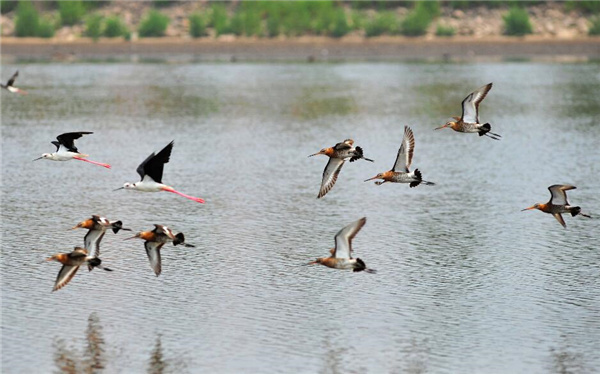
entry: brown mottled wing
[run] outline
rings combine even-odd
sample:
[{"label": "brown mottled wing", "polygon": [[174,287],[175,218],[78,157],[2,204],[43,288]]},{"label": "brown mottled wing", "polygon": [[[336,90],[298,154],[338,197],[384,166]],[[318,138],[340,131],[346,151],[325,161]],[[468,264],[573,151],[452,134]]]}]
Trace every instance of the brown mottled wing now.
[{"label": "brown mottled wing", "polygon": [[401,146],[398,152],[396,160],[392,169],[392,171],[397,172],[402,171],[408,173],[412,161],[414,150],[415,144],[414,135],[410,127],[406,126],[405,127],[404,135]]},{"label": "brown mottled wing", "polygon": [[576,189],[576,187],[571,185],[553,185],[548,188],[552,196],[549,203],[553,205],[568,205],[566,193],[567,190]]},{"label": "brown mottled wing", "polygon": [[566,223],[565,223],[563,218],[561,214],[559,213],[554,213],[553,215],[561,225],[565,228],[566,228]]},{"label": "brown mottled wing", "polygon": [[9,86],[13,86],[13,85],[15,81],[18,76],[18,69],[8,81],[6,85]]},{"label": "brown mottled wing", "polygon": [[335,239],[335,250],[332,257],[339,258],[352,258],[352,240],[364,225],[366,222],[366,217],[364,217],[348,225],[342,229],[336,234]]},{"label": "brown mottled wing", "polygon": [[335,158],[330,158],[328,163],[325,168],[323,174],[321,187],[318,196],[318,198],[325,196],[332,188],[336,182],[338,176],[345,161],[346,160]]},{"label": "brown mottled wing", "polygon": [[176,238],[175,237],[171,229],[166,226],[162,225],[155,224],[155,229],[153,230],[156,234],[160,235],[164,235],[168,237],[169,239],[173,240]]},{"label": "brown mottled wing", "polygon": [[161,259],[160,250],[165,243],[149,242],[148,241],[144,243],[147,255],[150,262],[151,267],[158,277],[161,273]]},{"label": "brown mottled wing", "polygon": [[58,274],[53,290],[54,291],[58,290],[67,285],[74,276],[79,268],[79,266],[63,265],[61,269]]},{"label": "brown mottled wing", "polygon": [[461,118],[464,122],[469,123],[479,123],[478,112],[478,108],[480,103],[486,96],[489,91],[492,87],[492,82],[486,85],[469,94],[462,102],[462,114]]}]

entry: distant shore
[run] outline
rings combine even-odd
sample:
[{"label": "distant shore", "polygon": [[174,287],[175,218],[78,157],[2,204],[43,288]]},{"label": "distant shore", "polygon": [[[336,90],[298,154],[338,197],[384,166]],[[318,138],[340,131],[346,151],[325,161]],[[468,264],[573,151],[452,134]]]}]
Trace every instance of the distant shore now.
[{"label": "distant shore", "polygon": [[531,36],[522,38],[506,37],[489,37],[476,39],[471,37],[456,37],[445,39],[440,38],[384,36],[375,38],[354,38],[302,37],[283,39],[269,39],[247,38],[217,39],[147,38],[134,41],[103,39],[96,41],[86,38],[69,41],[35,38],[21,38],[3,37],[0,42],[2,58],[26,58],[52,60],[95,59],[135,56],[143,58],[175,58],[179,55],[201,60],[216,61],[304,61],[367,60],[373,61],[423,59],[468,60],[482,58],[518,58],[567,56],[582,59],[600,59],[600,37],[588,37],[576,39],[562,39]]}]

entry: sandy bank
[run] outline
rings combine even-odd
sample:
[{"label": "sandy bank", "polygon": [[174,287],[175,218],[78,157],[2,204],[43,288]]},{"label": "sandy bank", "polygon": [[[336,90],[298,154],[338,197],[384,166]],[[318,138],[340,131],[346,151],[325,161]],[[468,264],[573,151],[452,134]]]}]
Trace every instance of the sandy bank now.
[{"label": "sandy bank", "polygon": [[600,58],[600,37],[589,37],[577,39],[561,39],[530,36],[525,38],[493,37],[479,39],[456,37],[447,39],[409,38],[402,37],[356,38],[335,39],[324,37],[302,37],[284,40],[271,40],[247,38],[225,39],[217,40],[208,38],[199,40],[172,38],[143,39],[133,42],[106,39],[95,42],[89,39],[83,38],[72,41],[64,41],[33,38],[2,38],[0,45],[3,58],[74,59],[124,57],[130,56],[163,58],[186,56],[202,60],[290,61],[367,60],[448,59],[468,60],[482,57],[521,58],[541,56],[571,56],[590,59]]}]

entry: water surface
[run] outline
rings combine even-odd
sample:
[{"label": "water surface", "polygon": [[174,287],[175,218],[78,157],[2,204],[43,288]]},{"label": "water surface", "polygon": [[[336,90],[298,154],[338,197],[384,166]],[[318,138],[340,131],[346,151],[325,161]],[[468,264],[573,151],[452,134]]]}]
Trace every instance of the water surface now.
[{"label": "water surface", "polygon": [[[600,211],[600,121],[598,64],[550,64],[521,62],[467,65],[427,63],[305,64],[51,64],[4,65],[3,78],[20,68],[19,84],[31,93],[25,97],[2,94],[2,369],[8,373],[66,370],[117,372],[324,372],[590,373],[600,367],[600,256],[597,218],[567,217],[565,230],[550,215],[519,210],[549,198],[547,186],[563,182],[579,187],[568,194],[571,202],[596,216]],[[83,244],[84,230],[67,230],[93,213],[121,220],[135,231],[150,229],[155,222],[182,232],[195,248],[163,247],[163,275],[154,277],[140,240],[122,241],[129,233],[107,233],[102,243],[103,262],[115,271],[80,271],[66,288],[50,293],[60,264],[42,262],[45,257]],[[150,194],[111,190],[138,179],[135,169],[150,152],[159,150],[174,138],[175,146],[163,180],[183,192],[207,199],[204,206],[168,193]],[[354,240],[355,252],[379,274],[352,273],[302,265],[332,248],[334,234],[342,227],[364,215],[368,222]],[[491,81],[495,86],[481,106],[481,118],[503,136],[502,142],[433,128],[460,114],[460,102],[470,91]],[[413,165],[437,186],[376,185],[362,181],[392,167],[406,125],[412,126],[417,141]],[[316,199],[326,158],[305,156],[350,137],[376,162],[346,163],[333,190],[322,199]],[[113,164],[110,170],[76,161],[62,163],[30,160],[55,149],[49,142],[63,131],[94,131],[76,144],[90,159]]]}]

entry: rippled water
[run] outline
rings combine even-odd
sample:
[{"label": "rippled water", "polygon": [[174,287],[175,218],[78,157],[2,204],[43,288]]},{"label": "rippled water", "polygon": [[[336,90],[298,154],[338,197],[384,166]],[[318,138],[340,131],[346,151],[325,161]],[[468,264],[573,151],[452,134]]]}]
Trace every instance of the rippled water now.
[{"label": "rippled water", "polygon": [[[2,370],[8,373],[65,370],[120,372],[370,372],[587,373],[600,368],[600,265],[598,218],[566,217],[567,230],[546,213],[519,211],[535,203],[548,201],[548,185],[567,182],[579,188],[569,193],[570,201],[596,216],[600,213],[600,106],[599,64],[552,64],[519,62],[469,65],[428,63],[366,64],[53,64],[3,65],[2,80],[19,67],[19,84],[31,93],[25,97],[2,94]],[[163,275],[154,277],[140,240],[122,241],[129,233],[107,233],[102,243],[103,260],[114,272],[80,271],[66,288],[50,293],[60,264],[43,262],[44,257],[82,245],[84,230],[67,230],[92,214],[103,214],[136,230],[150,229],[155,222],[181,230],[196,248],[163,247]],[[135,169],[146,156],[175,139],[175,147],[163,181],[184,192],[207,199],[204,206],[167,193],[149,194],[112,190],[138,178]],[[307,261],[327,254],[337,230],[364,215],[369,220],[354,242],[356,254],[379,273],[372,275],[304,265]],[[460,112],[460,101],[472,90],[492,80],[495,86],[481,106],[481,118],[504,136],[502,141],[432,129]],[[416,135],[414,165],[437,186],[376,185],[362,181],[392,167],[405,125],[411,125]],[[326,158],[306,156],[351,136],[375,162],[346,163],[334,188],[324,199],[316,199]],[[90,159],[113,164],[112,171],[80,162],[30,161],[55,148],[48,142],[67,131],[94,131],[76,144]]]}]

